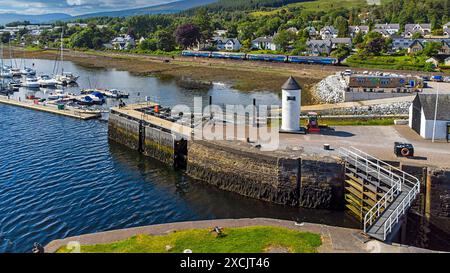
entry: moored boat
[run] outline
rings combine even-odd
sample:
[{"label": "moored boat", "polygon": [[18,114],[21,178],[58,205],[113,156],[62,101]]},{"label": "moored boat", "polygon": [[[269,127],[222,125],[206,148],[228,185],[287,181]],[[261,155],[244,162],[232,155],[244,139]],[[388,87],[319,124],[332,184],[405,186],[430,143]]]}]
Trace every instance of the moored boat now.
[{"label": "moored boat", "polygon": [[38,88],[40,87],[40,83],[39,83],[37,78],[33,76],[28,76],[21,83],[23,87],[30,88]]},{"label": "moored boat", "polygon": [[49,75],[43,74],[38,79],[38,83],[43,87],[53,87],[57,85],[57,81],[53,78],[52,79]]}]

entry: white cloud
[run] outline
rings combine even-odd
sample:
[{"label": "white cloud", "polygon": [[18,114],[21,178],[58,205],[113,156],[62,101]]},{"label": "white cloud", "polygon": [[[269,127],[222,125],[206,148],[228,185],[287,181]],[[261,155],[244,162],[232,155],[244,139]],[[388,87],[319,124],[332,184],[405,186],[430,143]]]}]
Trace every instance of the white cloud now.
[{"label": "white cloud", "polygon": [[66,0],[67,4],[70,6],[78,6],[88,3],[88,1],[82,0]]},{"label": "white cloud", "polygon": [[178,1],[180,0],[0,0],[0,12],[13,12],[25,14],[39,14],[61,12],[76,15],[101,11],[107,11],[125,9],[129,9],[162,4],[170,2]]}]

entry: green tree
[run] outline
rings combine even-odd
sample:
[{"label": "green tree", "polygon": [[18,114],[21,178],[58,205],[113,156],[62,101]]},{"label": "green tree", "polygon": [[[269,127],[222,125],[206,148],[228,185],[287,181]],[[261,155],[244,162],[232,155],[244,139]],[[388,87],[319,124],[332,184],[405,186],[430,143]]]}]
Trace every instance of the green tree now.
[{"label": "green tree", "polygon": [[139,49],[143,50],[144,51],[154,51],[158,49],[157,44],[158,44],[158,40],[154,38],[150,39],[146,39],[139,44]]},{"label": "green tree", "polygon": [[172,32],[167,29],[159,29],[159,30],[155,32],[154,37],[156,41],[156,45],[157,49],[169,52],[169,51],[173,51],[175,49],[176,45],[175,39]]},{"label": "green tree", "polygon": [[352,40],[352,42],[354,45],[358,45],[364,42],[364,34],[361,32],[360,32],[356,33],[356,34]]},{"label": "green tree", "polygon": [[341,37],[347,37],[349,32],[349,27],[347,19],[346,20],[343,16],[339,16],[335,19],[334,26],[338,31],[338,36]]},{"label": "green tree", "polygon": [[295,38],[296,34],[289,31],[284,30],[280,30],[275,36],[273,41],[277,46],[279,48],[284,51],[286,50],[286,49]]},{"label": "green tree", "polygon": [[438,54],[442,47],[442,44],[438,42],[429,42],[427,43],[426,43],[422,52],[423,55],[429,57],[430,57],[434,56]]},{"label": "green tree", "polygon": [[10,33],[8,32],[4,32],[0,37],[1,42],[4,43],[8,43],[10,41],[11,37]]},{"label": "green tree", "polygon": [[423,38],[423,35],[419,32],[417,32],[413,34],[412,39],[419,39]]}]

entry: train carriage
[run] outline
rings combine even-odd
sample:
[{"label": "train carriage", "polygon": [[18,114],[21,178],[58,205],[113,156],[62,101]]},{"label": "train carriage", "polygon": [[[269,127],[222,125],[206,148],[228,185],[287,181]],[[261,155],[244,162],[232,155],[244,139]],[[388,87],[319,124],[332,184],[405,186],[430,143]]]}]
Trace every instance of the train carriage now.
[{"label": "train carriage", "polygon": [[202,57],[207,58],[211,57],[211,52],[205,51],[193,51],[186,50],[182,51],[182,56],[187,57]]},{"label": "train carriage", "polygon": [[211,54],[211,58],[231,59],[240,60],[245,60],[246,58],[246,54],[244,53],[225,52],[212,52]]},{"label": "train carriage", "polygon": [[287,60],[287,56],[283,55],[262,54],[247,54],[247,58],[248,60],[257,61],[279,62],[286,62]]},{"label": "train carriage", "polygon": [[290,63],[309,64],[317,64],[330,65],[334,65],[338,64],[338,59],[336,58],[330,57],[326,57],[306,56],[289,56],[288,58],[288,62]]}]

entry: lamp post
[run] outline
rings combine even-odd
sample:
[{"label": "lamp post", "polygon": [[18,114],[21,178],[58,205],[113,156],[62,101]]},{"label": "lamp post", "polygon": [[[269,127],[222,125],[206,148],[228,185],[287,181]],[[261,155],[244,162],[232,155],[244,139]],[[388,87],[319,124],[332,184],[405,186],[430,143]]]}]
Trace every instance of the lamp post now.
[{"label": "lamp post", "polygon": [[437,120],[438,106],[439,93],[440,85],[441,85],[440,82],[438,82],[436,96],[435,114],[434,119],[433,128],[432,143],[436,142],[435,141],[436,127]]}]

